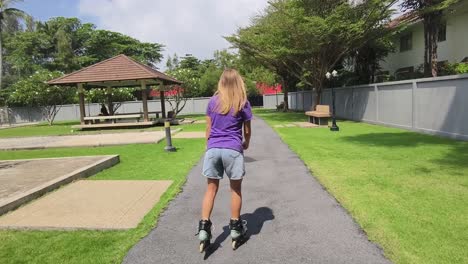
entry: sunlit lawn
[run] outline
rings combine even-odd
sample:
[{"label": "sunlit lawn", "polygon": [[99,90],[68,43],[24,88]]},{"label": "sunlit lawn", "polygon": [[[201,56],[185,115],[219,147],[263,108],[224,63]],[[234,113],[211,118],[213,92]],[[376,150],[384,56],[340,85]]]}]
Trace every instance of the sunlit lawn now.
[{"label": "sunlit lawn", "polygon": [[137,228],[126,231],[14,231],[0,230],[0,263],[4,264],[11,263],[120,263],[128,250],[144,236],[156,225],[157,217],[172,198],[178,193],[190,170],[202,156],[204,139],[175,139],[174,144],[179,150],[174,153],[163,152],[164,144],[155,144],[133,145],[93,148],[74,148],[25,151],[0,151],[0,159],[16,159],[97,155],[120,154],[121,163],[90,178],[96,180],[173,180],[174,182],[157,204],[144,219]]},{"label": "sunlit lawn", "polygon": [[[366,232],[371,240],[376,242],[382,246],[386,255],[396,263],[468,263],[468,143],[414,133],[403,130],[352,122],[339,122],[341,132],[333,133],[326,128],[274,128],[282,138],[304,161],[318,180],[324,185],[351,214]],[[303,113],[280,113],[268,110],[256,110],[256,114],[264,119],[271,125],[284,124],[288,122],[307,121]]]}]

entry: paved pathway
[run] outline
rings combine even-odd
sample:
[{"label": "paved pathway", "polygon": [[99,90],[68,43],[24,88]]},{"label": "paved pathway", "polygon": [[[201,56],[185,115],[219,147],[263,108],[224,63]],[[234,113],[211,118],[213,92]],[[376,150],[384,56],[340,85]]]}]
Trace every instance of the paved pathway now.
[{"label": "paved pathway", "polygon": [[152,131],[150,132],[138,132],[118,133],[100,134],[80,135],[58,136],[30,137],[8,138],[0,138],[0,150],[38,149],[49,148],[76,147],[94,147],[116,145],[136,144],[155,143],[165,139],[165,131]]},{"label": "paved pathway", "polygon": [[124,263],[301,263],[391,263],[384,258],[381,250],[371,242],[347,213],[322,187],[310,174],[303,162],[284,144],[274,131],[261,120],[255,119],[253,123],[253,136],[250,150],[246,152],[246,161],[247,175],[244,182],[244,197],[243,218],[247,220],[251,239],[236,251],[232,251],[227,225],[229,218],[229,202],[228,181],[224,180],[217,199],[212,218],[215,227],[213,250],[207,254],[198,254],[198,242],[195,236],[202,197],[205,187],[205,180],[200,176],[201,164],[197,165],[188,176],[188,181],[183,190],[160,217],[157,228],[133,247],[125,258]]}]

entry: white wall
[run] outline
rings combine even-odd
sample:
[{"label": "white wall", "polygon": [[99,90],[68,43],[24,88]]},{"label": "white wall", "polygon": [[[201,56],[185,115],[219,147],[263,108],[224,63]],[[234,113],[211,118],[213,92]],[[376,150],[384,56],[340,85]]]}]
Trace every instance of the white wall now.
[{"label": "white wall", "polygon": [[[373,84],[340,88],[335,88],[336,94],[336,115],[340,118],[396,127],[430,134],[434,134],[457,139],[468,140],[468,74],[458,75],[402,81]],[[288,100],[291,109],[301,111],[309,111],[315,95],[308,91],[289,93]],[[264,95],[264,108],[275,109],[275,95]],[[331,105],[331,93],[329,88],[322,93],[321,104]],[[304,122],[308,118],[304,114]]]},{"label": "white wall", "polygon": [[[0,119],[0,124],[7,123],[16,124],[34,122],[42,122],[46,121],[42,115],[40,109],[27,107],[13,107],[9,109],[8,116],[8,120]],[[179,115],[190,114],[204,114],[206,110],[210,98],[189,98],[187,101],[185,106]],[[62,105],[54,121],[71,121],[80,119],[79,105],[75,104],[73,105]],[[117,112],[121,114],[128,113],[142,112],[142,101],[129,101],[127,102],[123,102]],[[97,116],[100,112],[101,104],[95,103],[86,103],[85,106],[86,116]],[[159,100],[148,100],[148,107],[149,111],[161,111],[161,104]],[[167,100],[166,101],[165,108],[167,112],[172,110]],[[0,114],[2,113],[0,109]]]},{"label": "white wall", "polygon": [[[439,61],[444,61],[446,60],[452,63],[461,61],[466,57],[468,57],[468,4],[465,2],[453,9],[457,10],[452,14],[446,15],[445,18],[447,22],[447,30],[446,41],[440,42],[438,44],[438,56]],[[412,50],[401,52],[399,51],[400,45],[400,41],[399,36],[395,41],[396,52],[389,55],[381,64],[384,71],[388,71],[393,75],[395,71],[401,68],[414,66],[415,70],[424,62],[424,31],[422,23],[418,22],[416,24],[409,26],[407,30],[412,32],[413,36],[413,46]]]}]

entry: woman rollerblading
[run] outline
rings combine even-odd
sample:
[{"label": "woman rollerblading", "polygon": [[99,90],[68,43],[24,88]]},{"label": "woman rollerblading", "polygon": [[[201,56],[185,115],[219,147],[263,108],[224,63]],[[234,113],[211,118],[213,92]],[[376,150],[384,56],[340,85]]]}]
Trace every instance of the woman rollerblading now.
[{"label": "woman rollerblading", "polygon": [[211,231],[211,225],[210,218],[219,185],[219,181],[225,173],[230,180],[231,198],[231,220],[230,225],[233,247],[236,248],[244,241],[246,229],[245,221],[240,221],[240,216],[242,204],[242,181],[245,175],[245,168],[243,151],[249,148],[251,133],[251,125],[252,113],[250,105],[247,99],[245,85],[242,78],[236,70],[228,69],[223,72],[220,78],[217,91],[214,96],[210,99],[207,109],[206,115],[207,125],[206,134],[207,144],[203,167],[203,174],[207,180],[207,188],[203,199],[201,217],[199,228],[200,252],[203,252],[210,245]]}]

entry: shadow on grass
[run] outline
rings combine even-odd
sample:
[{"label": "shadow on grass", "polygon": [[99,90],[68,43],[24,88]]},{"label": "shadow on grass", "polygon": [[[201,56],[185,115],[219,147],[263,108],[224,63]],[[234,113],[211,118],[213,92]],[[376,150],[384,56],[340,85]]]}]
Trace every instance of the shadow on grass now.
[{"label": "shadow on grass", "polygon": [[[275,219],[273,212],[273,210],[267,207],[262,207],[258,208],[252,213],[242,214],[241,219],[247,221],[247,236],[244,242],[247,243],[249,239],[253,236],[258,235],[261,231],[265,222]],[[211,245],[206,253],[205,252],[204,260],[208,259],[212,254],[216,252],[218,248],[220,248],[222,243],[229,237],[230,233],[229,226],[223,226],[223,233],[220,234]]]},{"label": "shadow on grass", "polygon": [[268,109],[255,109],[254,114],[261,118],[264,118],[269,121],[284,123],[296,122],[307,121],[308,119],[304,112],[282,112],[274,110]]},{"label": "shadow on grass", "polygon": [[468,143],[464,143],[454,147],[445,157],[441,159],[435,160],[434,161],[440,164],[443,164],[464,169],[468,169]]},{"label": "shadow on grass", "polygon": [[374,133],[362,134],[354,136],[347,136],[342,138],[342,140],[363,145],[383,147],[416,147],[422,145],[436,145],[443,146],[451,151],[442,158],[434,160],[432,161],[441,165],[448,166],[452,166],[460,168],[468,168],[468,142],[464,142],[433,136],[420,134],[413,132],[400,132],[398,133]]},{"label": "shadow on grass", "polygon": [[42,122],[34,126],[41,127],[46,127],[63,126],[68,126],[77,125],[81,123],[78,121],[56,121],[58,122],[54,122],[52,126],[48,125],[50,124],[46,122]]},{"label": "shadow on grass", "polygon": [[400,132],[396,133],[375,133],[361,134],[353,136],[347,136],[342,138],[343,140],[351,142],[365,145],[369,145],[391,147],[414,147],[420,145],[428,144],[435,145],[455,145],[453,141],[432,136],[418,134],[413,132]]}]

